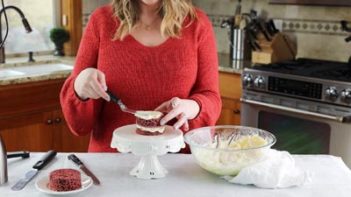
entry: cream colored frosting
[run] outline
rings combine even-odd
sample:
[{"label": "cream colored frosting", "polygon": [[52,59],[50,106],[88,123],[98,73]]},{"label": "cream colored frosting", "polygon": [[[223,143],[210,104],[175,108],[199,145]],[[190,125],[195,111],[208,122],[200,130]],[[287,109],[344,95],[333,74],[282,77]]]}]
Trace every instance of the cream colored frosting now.
[{"label": "cream colored frosting", "polygon": [[163,114],[162,112],[156,111],[137,111],[135,114],[136,117],[142,119],[147,120],[156,119],[160,118]]},{"label": "cream colored frosting", "polygon": [[151,127],[144,127],[137,124],[136,127],[141,130],[153,133],[157,132],[162,133],[164,132],[165,128],[165,126]]},{"label": "cream colored frosting", "polygon": [[[257,162],[264,159],[267,148],[256,149],[241,151],[237,150],[252,148],[261,147],[268,143],[265,139],[256,135],[251,136],[244,136],[237,140],[232,141],[228,147],[229,139],[226,140],[222,139],[220,141],[218,149],[217,147],[217,142],[210,143],[208,147],[213,149],[197,148],[193,148],[192,152],[198,160],[200,165],[204,168],[210,171],[220,175],[236,175],[242,168],[246,166]],[[221,149],[227,149],[227,151],[219,150]]]}]

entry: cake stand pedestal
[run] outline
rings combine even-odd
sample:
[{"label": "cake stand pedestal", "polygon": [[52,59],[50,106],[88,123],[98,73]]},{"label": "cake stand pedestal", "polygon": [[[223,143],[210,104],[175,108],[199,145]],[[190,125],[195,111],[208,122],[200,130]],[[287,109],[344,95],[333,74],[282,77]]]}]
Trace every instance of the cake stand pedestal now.
[{"label": "cake stand pedestal", "polygon": [[119,152],[123,153],[127,153],[131,152],[135,155],[140,156],[141,158],[138,164],[130,171],[130,175],[135,176],[142,179],[155,179],[165,177],[167,173],[167,171],[161,164],[158,159],[158,156],[164,155],[170,152],[174,153],[185,147],[185,144],[183,138],[183,133],[179,130],[174,130],[171,126],[166,126],[164,133],[161,135],[153,136],[149,136],[141,135],[136,133],[136,125],[135,124],[131,125],[127,125],[116,129],[113,133],[111,144],[111,148],[116,148]]}]

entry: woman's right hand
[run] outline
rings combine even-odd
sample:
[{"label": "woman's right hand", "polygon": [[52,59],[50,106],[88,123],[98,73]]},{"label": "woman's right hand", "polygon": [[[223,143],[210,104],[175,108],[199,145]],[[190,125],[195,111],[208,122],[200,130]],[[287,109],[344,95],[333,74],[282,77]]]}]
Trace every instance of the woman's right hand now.
[{"label": "woman's right hand", "polygon": [[94,68],[87,68],[79,73],[79,74],[75,80],[74,85],[74,89],[76,93],[80,98],[80,99],[85,100],[90,98],[93,99],[103,98],[107,101],[111,100],[110,99],[109,95],[106,93],[107,87],[104,73]]}]

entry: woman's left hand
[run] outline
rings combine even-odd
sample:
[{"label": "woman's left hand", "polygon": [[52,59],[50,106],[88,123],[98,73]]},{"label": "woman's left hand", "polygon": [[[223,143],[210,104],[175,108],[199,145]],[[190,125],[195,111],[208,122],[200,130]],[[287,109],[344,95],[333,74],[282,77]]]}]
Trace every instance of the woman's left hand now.
[{"label": "woman's left hand", "polygon": [[160,124],[164,125],[175,117],[178,121],[172,126],[176,129],[183,127],[184,131],[188,131],[189,129],[188,120],[194,119],[198,114],[200,110],[200,106],[199,105],[196,101],[188,99],[181,99],[177,97],[175,97],[170,100],[163,103],[158,107],[154,110],[162,112],[167,114],[161,119]]}]

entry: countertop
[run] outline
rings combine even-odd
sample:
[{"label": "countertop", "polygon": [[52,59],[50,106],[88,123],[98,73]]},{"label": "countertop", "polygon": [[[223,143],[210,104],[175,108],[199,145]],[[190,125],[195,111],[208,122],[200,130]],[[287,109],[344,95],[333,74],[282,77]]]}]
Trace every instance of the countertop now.
[{"label": "countertop", "polygon": [[219,71],[222,72],[238,74],[241,74],[244,68],[249,67],[253,64],[249,61],[239,61],[241,60],[232,61],[229,54],[222,53],[218,53],[219,65]]},{"label": "countertop", "polygon": [[[60,63],[74,66],[75,57],[66,56],[64,57],[57,57],[50,55],[40,55],[35,57],[36,62],[27,62],[28,57],[17,57],[7,58],[5,64],[0,64],[0,72],[13,68],[27,66],[25,67],[32,66],[36,66],[42,64],[51,64]],[[48,73],[40,73],[32,75],[11,76],[7,76],[4,74],[5,76],[0,77],[0,85],[8,85],[40,81],[54,79],[58,79],[65,78],[71,74],[71,70],[64,70],[64,71]],[[219,71],[228,73],[241,74],[244,67],[248,67],[251,66],[251,63],[246,61],[231,61],[228,54],[218,53],[219,63]]]},{"label": "countertop", "polygon": [[[67,56],[63,57],[58,57],[50,55],[44,55],[35,57],[36,62],[27,62],[28,57],[22,57],[8,58],[5,64],[0,64],[0,86],[4,85],[8,85],[39,81],[55,79],[60,79],[65,78],[70,75],[74,65],[75,57],[71,57]],[[54,72],[42,72],[38,71],[37,73],[33,72],[30,74],[21,75],[17,76],[17,75],[14,76],[3,74],[4,76],[1,75],[1,72],[8,72],[13,70],[17,70],[24,67],[28,70],[28,68],[33,67],[34,70],[36,66],[44,65],[48,64],[62,64],[72,66],[72,68],[68,70],[62,70],[58,69],[58,71]]]},{"label": "countertop", "polygon": [[[202,169],[196,164],[192,155],[176,154],[170,154],[159,157],[161,163],[170,173],[164,178],[152,180],[142,180],[129,175],[129,171],[136,165],[139,159],[138,157],[130,154],[112,153],[81,153],[76,155],[94,172],[101,182],[101,186],[93,186],[87,190],[75,196],[97,197],[114,196],[121,196],[135,197],[140,196],[165,197],[219,197],[234,196],[239,197],[243,196],[247,197],[254,196],[266,197],[279,196],[289,197],[291,196],[306,197],[310,196],[327,197],[335,196],[340,197],[349,197],[351,192],[351,172],[342,161],[339,157],[324,155],[293,155],[296,161],[296,165],[310,172],[312,177],[310,182],[303,186],[284,189],[262,189],[251,186],[247,186],[237,185],[229,183],[217,176],[213,175]],[[35,182],[40,178],[48,175],[50,171],[60,168],[77,168],[70,161],[66,159],[67,153],[58,153],[57,157],[45,168],[21,191],[13,191],[9,188],[21,178],[42,155],[42,153],[31,153],[30,158],[25,160],[19,159],[8,159],[9,182],[0,186],[0,196],[47,196],[39,192],[35,187]]]}]

